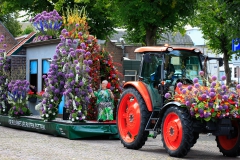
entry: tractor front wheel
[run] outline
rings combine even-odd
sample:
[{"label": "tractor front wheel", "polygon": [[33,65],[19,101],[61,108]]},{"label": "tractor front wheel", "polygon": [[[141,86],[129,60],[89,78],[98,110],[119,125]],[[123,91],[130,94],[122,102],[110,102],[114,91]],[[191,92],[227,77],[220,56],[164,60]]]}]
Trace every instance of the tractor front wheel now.
[{"label": "tractor front wheel", "polygon": [[166,150],[170,156],[177,157],[182,157],[186,156],[190,149],[193,145],[193,140],[194,134],[192,125],[193,125],[190,115],[187,109],[188,108],[184,108],[176,106],[170,106],[166,111],[164,115],[161,128],[162,128],[162,133],[161,131],[163,145]]},{"label": "tractor front wheel", "polygon": [[150,114],[142,97],[145,95],[140,95],[138,91],[136,89],[132,88],[127,88],[123,93],[120,100],[117,111],[117,123],[118,131],[120,138],[121,141],[124,146],[125,147],[129,149],[139,149],[144,145],[149,133],[148,131],[145,131],[145,127],[147,123],[150,116]]},{"label": "tractor front wheel", "polygon": [[232,120],[232,125],[234,128],[234,130],[231,136],[232,137],[226,136],[216,136],[217,147],[219,148],[220,152],[222,152],[224,156],[231,157],[235,157],[240,156],[240,122],[236,120]]}]

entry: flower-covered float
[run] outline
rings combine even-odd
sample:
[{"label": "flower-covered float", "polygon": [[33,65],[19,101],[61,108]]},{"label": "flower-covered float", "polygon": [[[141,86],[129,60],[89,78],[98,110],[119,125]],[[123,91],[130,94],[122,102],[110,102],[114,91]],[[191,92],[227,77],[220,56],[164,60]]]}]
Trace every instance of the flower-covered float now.
[{"label": "flower-covered float", "polygon": [[215,121],[218,119],[227,118],[236,119],[240,119],[240,84],[238,84],[234,87],[229,87],[223,82],[226,80],[226,76],[221,76],[221,81],[217,81],[217,77],[213,76],[207,81],[204,77],[204,72],[200,71],[199,73],[205,83],[209,84],[206,86],[200,85],[198,77],[193,79],[193,85],[183,85],[181,82],[177,84],[177,90],[176,94],[172,97],[170,93],[165,93],[165,98],[169,101],[176,101],[181,103],[183,108],[184,107],[189,109],[191,116],[199,120],[209,121],[211,120]]},{"label": "flower-covered float", "polygon": [[[0,70],[4,79],[0,83],[5,88],[0,96],[6,99],[6,103],[11,103],[10,112],[8,112],[5,105],[0,108],[0,122],[2,126],[6,126],[21,129],[51,134],[64,137],[71,139],[77,139],[87,137],[106,135],[112,138],[118,138],[118,133],[116,127],[116,121],[99,123],[96,120],[96,99],[90,97],[91,90],[98,90],[100,86],[100,82],[104,79],[108,80],[110,88],[115,95],[115,107],[121,92],[121,88],[119,82],[119,76],[121,76],[115,66],[120,65],[113,62],[112,54],[104,50],[98,45],[96,37],[89,34],[86,14],[83,9],[73,8],[75,9],[67,9],[63,17],[59,18],[55,25],[62,23],[57,34],[57,28],[54,27],[54,34],[59,39],[51,40],[50,34],[42,24],[44,16],[47,12],[46,11],[34,18],[34,22],[39,22],[39,24],[35,24],[39,29],[33,42],[28,43],[31,45],[47,45],[47,42],[59,42],[56,48],[47,74],[43,76],[44,87],[43,91],[34,94],[28,90],[29,86],[29,82],[22,80],[11,81],[5,76],[6,70],[10,68],[10,60],[7,59],[5,50],[1,50],[1,63]],[[28,108],[28,99],[32,97],[37,98],[39,103],[35,106],[35,110],[40,110],[40,116],[36,115],[31,115]],[[63,120],[59,115],[58,108],[63,96],[65,97],[64,106],[69,113],[69,120]],[[53,22],[46,21],[46,27],[50,28],[53,27]],[[57,12],[49,12],[55,14]]]}]

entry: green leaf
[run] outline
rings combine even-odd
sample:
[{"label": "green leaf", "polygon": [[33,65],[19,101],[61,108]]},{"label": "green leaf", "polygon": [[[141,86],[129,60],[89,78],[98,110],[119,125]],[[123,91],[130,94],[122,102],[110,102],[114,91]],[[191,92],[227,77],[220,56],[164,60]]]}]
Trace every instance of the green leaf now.
[{"label": "green leaf", "polygon": [[206,121],[209,121],[211,118],[211,116],[208,117],[203,119]]},{"label": "green leaf", "polygon": [[197,118],[201,115],[198,113],[196,113],[195,116]]}]

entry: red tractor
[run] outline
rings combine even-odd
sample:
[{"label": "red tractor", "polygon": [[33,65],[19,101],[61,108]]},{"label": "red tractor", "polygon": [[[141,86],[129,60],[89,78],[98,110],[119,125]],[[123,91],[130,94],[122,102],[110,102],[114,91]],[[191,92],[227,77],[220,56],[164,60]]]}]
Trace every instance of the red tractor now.
[{"label": "red tractor", "polygon": [[[184,48],[163,46],[165,47],[141,47],[136,49],[135,52],[143,55],[138,76],[138,81],[132,81],[125,83],[123,92],[120,99],[117,110],[117,124],[121,142],[127,149],[139,149],[144,145],[147,140],[150,131],[154,133],[154,139],[159,134],[161,134],[164,147],[170,156],[177,157],[182,157],[186,156],[190,149],[196,143],[200,133],[211,133],[216,136],[217,146],[223,154],[224,156],[235,157],[240,155],[240,121],[228,118],[225,118],[215,121],[202,122],[191,116],[189,109],[182,107],[180,103],[176,101],[166,102],[164,96],[168,91],[174,95],[177,89],[177,83],[181,82],[184,84],[193,84],[193,78],[198,77],[198,73],[203,70],[203,63],[206,59],[200,51],[200,50],[192,48]],[[166,66],[167,60],[171,63]]]}]

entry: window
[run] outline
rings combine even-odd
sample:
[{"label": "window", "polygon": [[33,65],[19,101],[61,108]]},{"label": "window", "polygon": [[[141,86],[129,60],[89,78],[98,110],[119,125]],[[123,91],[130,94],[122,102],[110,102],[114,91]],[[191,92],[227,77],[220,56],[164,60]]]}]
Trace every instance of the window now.
[{"label": "window", "polygon": [[[44,74],[45,75],[47,76],[48,70],[49,72],[50,64],[50,60],[48,59],[43,59],[42,62],[42,78]],[[45,82],[43,77],[42,80],[42,88],[41,86],[42,90],[44,90],[44,86]]]},{"label": "window", "polygon": [[124,80],[127,82],[128,81],[136,81],[136,79],[137,71],[135,70],[125,70]]},{"label": "window", "polygon": [[38,75],[38,61],[36,60],[30,60],[30,84],[36,87],[37,89],[37,87],[38,77],[37,79]]},{"label": "window", "polygon": [[237,69],[238,68],[234,67],[234,78],[237,78]]},{"label": "window", "polygon": [[140,60],[141,62],[142,58],[142,54],[136,53],[136,60]]}]

